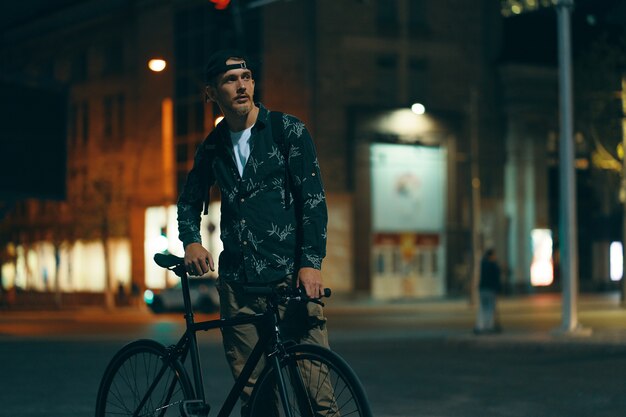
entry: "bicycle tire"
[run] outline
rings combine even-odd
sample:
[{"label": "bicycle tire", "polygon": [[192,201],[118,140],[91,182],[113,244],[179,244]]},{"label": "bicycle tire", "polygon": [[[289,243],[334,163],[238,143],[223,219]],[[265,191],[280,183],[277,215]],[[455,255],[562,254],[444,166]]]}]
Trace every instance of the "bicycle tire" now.
[{"label": "bicycle tire", "polygon": [[169,359],[165,346],[153,340],[138,340],[128,344],[119,350],[107,366],[99,387],[96,404],[96,417],[123,416],[157,416],[161,417],[180,416],[179,405],[182,401],[194,398],[193,391],[189,378],[184,368],[178,360]]},{"label": "bicycle tire", "polygon": [[[370,405],[362,385],[353,370],[340,356],[326,348],[315,345],[302,344],[289,347],[279,363],[285,381],[288,406],[293,417],[338,417],[342,416],[361,417],[372,417]],[[249,417],[285,417],[284,407],[279,399],[273,367],[268,366],[260,375],[251,395],[249,406]],[[305,392],[306,398],[299,394]]]}]

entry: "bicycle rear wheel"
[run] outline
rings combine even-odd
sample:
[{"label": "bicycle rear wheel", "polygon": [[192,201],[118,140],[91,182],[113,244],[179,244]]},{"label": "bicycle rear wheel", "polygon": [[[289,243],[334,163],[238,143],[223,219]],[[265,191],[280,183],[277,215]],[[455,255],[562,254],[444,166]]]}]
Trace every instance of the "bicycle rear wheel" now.
[{"label": "bicycle rear wheel", "polygon": [[180,416],[179,406],[184,400],[193,399],[193,391],[188,376],[179,361],[169,359],[164,346],[152,340],[140,340],[130,343],[121,349],[110,362],[105,372],[98,391],[95,417],[116,416],[157,416],[161,417]]},{"label": "bicycle rear wheel", "polygon": [[[364,390],[355,373],[343,359],[333,352],[320,346],[302,344],[293,346],[287,350],[287,355],[281,359],[281,371],[286,387],[286,404],[293,417],[314,417],[331,416],[372,417],[371,410]],[[249,417],[285,417],[285,407],[279,399],[275,370],[268,366],[258,379],[250,399]]]}]

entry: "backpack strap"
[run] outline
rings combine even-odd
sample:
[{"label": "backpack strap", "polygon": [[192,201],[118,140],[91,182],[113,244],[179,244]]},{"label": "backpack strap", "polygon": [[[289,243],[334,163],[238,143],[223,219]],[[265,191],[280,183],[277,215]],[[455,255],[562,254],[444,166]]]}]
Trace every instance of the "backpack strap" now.
[{"label": "backpack strap", "polygon": [[286,141],[283,120],[284,113],[280,112],[270,111],[270,119],[272,130],[272,134],[274,141],[278,146],[281,153],[287,162],[289,150]]},{"label": "backpack strap", "polygon": [[[208,174],[208,170],[211,170],[217,149],[217,145],[215,143],[215,139],[211,137],[211,134],[209,134],[201,146],[203,146],[207,157],[205,161],[207,171],[202,178],[206,182]],[[205,183],[202,187],[206,189],[206,194],[203,200],[203,216],[208,214],[211,190],[211,186]]]},{"label": "backpack strap", "polygon": [[291,187],[291,178],[289,168],[289,145],[286,138],[285,133],[283,119],[284,113],[275,111],[269,113],[271,126],[273,139],[277,145],[283,157],[285,168],[284,180],[285,192],[284,198],[285,208],[289,208],[291,203],[289,198],[288,191]]}]

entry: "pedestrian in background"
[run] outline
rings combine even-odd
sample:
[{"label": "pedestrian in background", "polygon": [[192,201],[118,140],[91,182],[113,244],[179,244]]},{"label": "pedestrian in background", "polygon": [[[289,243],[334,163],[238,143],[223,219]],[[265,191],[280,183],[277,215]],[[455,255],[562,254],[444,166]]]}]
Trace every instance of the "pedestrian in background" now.
[{"label": "pedestrian in background", "polygon": [[479,295],[480,301],[478,311],[476,326],[474,330],[475,334],[488,333],[496,333],[501,331],[496,314],[496,306],[497,296],[501,290],[501,271],[497,261],[495,250],[490,247],[485,253],[481,261],[480,270]]}]

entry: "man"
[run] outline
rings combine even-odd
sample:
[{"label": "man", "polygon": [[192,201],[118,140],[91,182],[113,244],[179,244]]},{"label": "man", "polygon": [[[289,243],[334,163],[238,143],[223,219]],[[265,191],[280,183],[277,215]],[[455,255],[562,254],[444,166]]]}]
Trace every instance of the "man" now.
[{"label": "man", "polygon": [[[283,114],[279,128],[283,132],[272,132],[270,112],[260,103],[253,103],[255,83],[248,59],[239,51],[218,51],[210,57],[206,73],[206,97],[219,105],[224,118],[200,146],[196,153],[194,163],[178,201],[179,236],[185,248],[185,264],[191,275],[201,275],[215,268],[213,256],[202,246],[199,229],[201,210],[208,208],[208,188],[216,182],[221,192],[221,239],[225,247],[219,258],[219,284],[222,318],[265,311],[264,300],[244,293],[242,287],[246,285],[266,285],[271,286],[292,285],[303,287],[309,297],[320,298],[323,288],[321,264],[325,255],[327,216],[325,196],[313,142],[304,124],[293,116]],[[305,311],[283,311],[287,336],[298,341],[328,346],[325,321],[320,305],[309,303]],[[225,352],[235,378],[239,375],[258,337],[256,329],[252,324],[222,330]],[[253,384],[260,370],[256,370],[242,396],[244,414]],[[283,143],[275,140],[283,134]]]},{"label": "man", "polygon": [[500,279],[501,275],[500,268],[498,265],[495,250],[490,248],[485,253],[481,261],[480,270],[479,295],[480,301],[475,334],[500,332],[500,328],[496,318],[496,298],[501,288],[501,283]]}]

